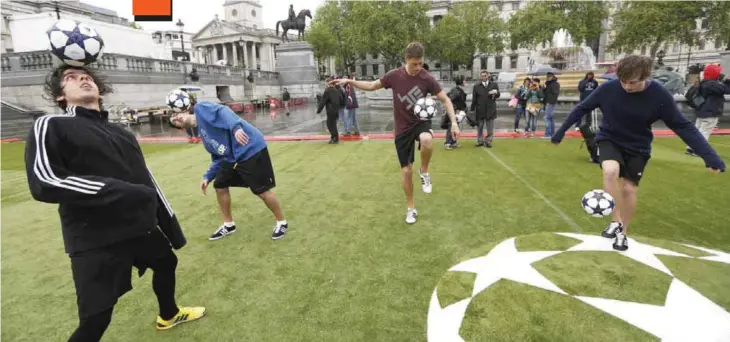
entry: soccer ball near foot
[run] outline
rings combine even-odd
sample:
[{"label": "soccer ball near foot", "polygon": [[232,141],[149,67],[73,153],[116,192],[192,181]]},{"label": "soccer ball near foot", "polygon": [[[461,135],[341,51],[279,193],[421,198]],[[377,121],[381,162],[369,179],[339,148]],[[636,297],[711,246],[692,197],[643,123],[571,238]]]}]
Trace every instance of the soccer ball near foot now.
[{"label": "soccer ball near foot", "polygon": [[418,99],[414,107],[414,114],[421,120],[428,120],[432,119],[436,112],[436,103],[431,97],[426,97]]},{"label": "soccer ball near foot", "polygon": [[603,190],[599,189],[595,189],[587,192],[583,197],[581,203],[584,211],[593,217],[599,218],[611,215],[615,207],[615,201],[611,195]]}]

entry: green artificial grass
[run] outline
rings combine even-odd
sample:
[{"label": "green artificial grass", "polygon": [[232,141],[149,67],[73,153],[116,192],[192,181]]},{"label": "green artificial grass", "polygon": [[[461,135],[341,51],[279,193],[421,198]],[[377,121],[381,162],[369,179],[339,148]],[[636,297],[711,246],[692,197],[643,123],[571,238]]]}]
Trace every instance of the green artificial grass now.
[{"label": "green artificial grass", "polygon": [[449,272],[443,276],[437,286],[437,294],[441,307],[445,307],[464,299],[469,298],[472,294],[474,282],[477,274],[469,272],[456,272]]},{"label": "green artificial grass", "polygon": [[541,260],[533,264],[534,268],[567,293],[572,295],[603,298],[657,305],[663,305],[672,279],[671,277],[651,267],[613,252],[572,251],[562,253],[547,259]]},{"label": "green artificial grass", "polygon": [[656,337],[637,328],[620,319],[605,314],[601,311],[568,296],[507,280],[500,280],[487,290],[476,295],[467,309],[459,334],[467,341],[589,341],[659,341]]},{"label": "green artificial grass", "polygon": [[564,251],[580,243],[582,241],[553,233],[538,233],[516,238],[515,243],[516,249],[519,251]]},{"label": "green artificial grass", "polygon": [[[276,191],[291,229],[280,242],[269,239],[275,220],[264,204],[247,189],[232,189],[233,211],[239,233],[216,242],[206,240],[222,221],[212,191],[203,197],[198,184],[211,159],[201,145],[143,145],[148,164],[176,212],[190,243],[178,253],[177,298],[179,305],[206,305],[210,314],[202,320],[162,332],[153,329],[157,308],[149,274],[133,280],[135,289],[121,298],[104,340],[109,341],[414,341],[426,339],[426,315],[431,294],[442,278],[449,268],[461,261],[486,254],[494,244],[510,237],[546,232],[580,232],[597,234],[609,221],[586,216],[580,207],[580,199],[587,190],[601,187],[600,168],[588,163],[585,151],[579,151],[579,141],[568,139],[558,148],[541,139],[497,140],[491,151],[579,226],[575,230],[549,205],[487,153],[465,142],[460,150],[444,151],[437,140],[432,166],[434,193],[424,195],[414,175],[415,203],[420,215],[415,226],[404,223],[406,207],[393,141],[346,142],[335,146],[320,142],[269,144],[277,182]],[[23,160],[23,144],[2,144],[2,339],[12,341],[65,341],[77,325],[76,300],[68,256],[64,255],[57,206],[33,201],[28,193]],[[701,160],[684,155],[682,142],[676,139],[658,139],[639,192],[639,207],[628,234],[730,251],[730,230],[726,229],[727,205],[730,201],[727,174],[713,175],[703,169]],[[479,295],[505,299],[497,313],[542,317],[521,325],[484,322],[482,315],[469,318],[472,333],[498,331],[490,340],[541,340],[592,340],[606,315],[587,305],[557,294],[530,294],[537,290],[499,281],[501,296],[490,289]],[[650,336],[617,319],[611,319],[621,329],[610,330],[612,339],[647,340]],[[518,239],[519,248],[563,248],[567,240],[560,238],[554,244]],[[509,301],[533,299],[545,305],[544,312],[525,312],[542,306],[508,306]],[[713,137],[719,154],[730,161],[730,139]],[[728,282],[720,280],[725,287],[712,285],[717,298],[730,298]],[[579,318],[593,327],[572,326]],[[514,328],[526,329],[523,335],[514,335]],[[461,295],[457,288],[446,302]],[[488,339],[489,334],[470,340]]]},{"label": "green artificial grass", "polygon": [[730,285],[730,265],[725,263],[696,259],[689,259],[680,257],[660,255],[658,257],[676,277],[715,303],[723,307],[730,313],[730,292],[728,288]]}]

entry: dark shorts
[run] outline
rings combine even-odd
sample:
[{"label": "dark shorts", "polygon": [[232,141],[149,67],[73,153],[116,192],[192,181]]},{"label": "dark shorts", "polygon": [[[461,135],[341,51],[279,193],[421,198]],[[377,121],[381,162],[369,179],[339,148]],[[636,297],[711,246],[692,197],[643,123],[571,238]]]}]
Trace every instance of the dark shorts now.
[{"label": "dark shorts", "polygon": [[646,155],[625,149],[608,140],[602,140],[597,142],[597,152],[600,164],[602,166],[603,161],[612,160],[617,161],[620,165],[620,178],[626,179],[638,186],[650,157]]},{"label": "dark shorts", "polygon": [[253,156],[247,160],[230,165],[225,165],[215,177],[214,188],[221,189],[232,187],[245,187],[250,189],[253,194],[259,195],[275,187],[275,178],[272,164],[267,148],[264,148]]},{"label": "dark shorts", "polygon": [[415,142],[419,140],[419,145],[418,149],[420,150],[420,134],[425,132],[431,134],[433,137],[433,131],[431,128],[431,120],[423,121],[410,129],[409,131],[395,137],[395,144],[398,157],[401,167],[405,167],[414,162],[415,158]]},{"label": "dark shorts", "polygon": [[132,289],[131,279],[133,266],[138,269],[138,274],[141,278],[148,267],[154,270],[160,267],[176,267],[177,259],[168,242],[158,229],[154,229],[149,235],[132,239],[99,249],[82,252],[70,256],[73,278],[76,289],[79,318],[85,318],[106,310],[115,305],[119,297]]}]

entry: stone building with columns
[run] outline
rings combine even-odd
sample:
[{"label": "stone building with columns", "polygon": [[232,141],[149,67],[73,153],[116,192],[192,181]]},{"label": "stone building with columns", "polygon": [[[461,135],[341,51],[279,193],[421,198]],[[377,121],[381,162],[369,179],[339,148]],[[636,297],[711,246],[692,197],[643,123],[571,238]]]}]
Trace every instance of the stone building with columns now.
[{"label": "stone building with columns", "polygon": [[200,63],[211,64],[222,64],[254,70],[275,71],[276,46],[282,43],[282,39],[276,35],[274,30],[263,28],[262,13],[262,6],[258,0],[227,0],[223,3],[225,14],[223,21],[217,16],[192,37],[192,44],[195,56]]}]

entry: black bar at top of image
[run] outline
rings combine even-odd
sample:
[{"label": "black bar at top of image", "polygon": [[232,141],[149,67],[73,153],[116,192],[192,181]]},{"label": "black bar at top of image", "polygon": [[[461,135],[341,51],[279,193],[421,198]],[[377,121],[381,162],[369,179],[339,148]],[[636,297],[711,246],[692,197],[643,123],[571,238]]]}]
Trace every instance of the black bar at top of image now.
[{"label": "black bar at top of image", "polygon": [[168,15],[146,15],[134,16],[134,21],[145,21],[149,22],[153,21],[157,21],[172,22],[173,20],[173,11],[174,9],[173,4],[173,0],[170,0],[170,14]]},{"label": "black bar at top of image", "polygon": [[172,22],[174,16],[170,15],[155,15],[153,16],[134,16],[134,21],[137,22],[146,22],[157,21]]}]

